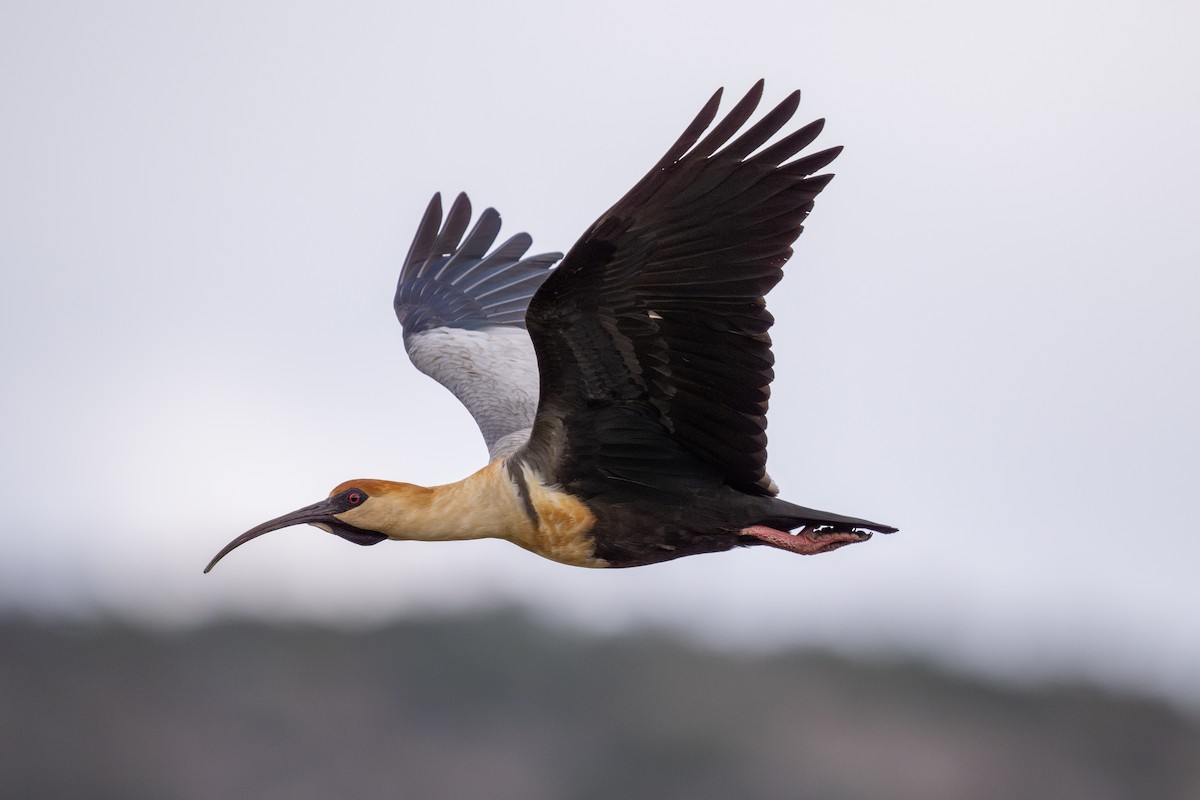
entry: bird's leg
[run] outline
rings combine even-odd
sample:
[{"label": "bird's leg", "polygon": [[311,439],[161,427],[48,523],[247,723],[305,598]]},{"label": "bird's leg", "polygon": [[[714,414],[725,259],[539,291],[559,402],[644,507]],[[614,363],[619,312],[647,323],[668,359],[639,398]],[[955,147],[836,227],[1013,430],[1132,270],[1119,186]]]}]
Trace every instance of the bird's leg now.
[{"label": "bird's leg", "polygon": [[760,525],[754,525],[740,530],[741,535],[752,536],[769,545],[792,552],[808,555],[830,552],[848,544],[866,541],[871,537],[871,533],[866,531],[848,530],[814,526],[802,528],[795,534]]}]

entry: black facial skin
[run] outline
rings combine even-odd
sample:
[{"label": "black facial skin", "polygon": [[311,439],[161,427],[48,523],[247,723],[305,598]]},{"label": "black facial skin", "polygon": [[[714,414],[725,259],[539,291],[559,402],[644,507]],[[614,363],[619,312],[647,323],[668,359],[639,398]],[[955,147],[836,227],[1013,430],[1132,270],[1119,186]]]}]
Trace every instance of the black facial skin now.
[{"label": "black facial skin", "polygon": [[333,513],[344,513],[352,508],[360,505],[368,499],[368,495],[363,490],[352,487],[328,499],[334,510]]},{"label": "black facial skin", "polygon": [[[386,536],[373,531],[368,531],[334,519],[330,519],[325,522],[334,534],[353,543],[366,546],[376,544],[386,539]],[[369,498],[366,492],[356,487],[351,487],[330,498],[328,502],[333,514],[339,514],[361,505]]]}]

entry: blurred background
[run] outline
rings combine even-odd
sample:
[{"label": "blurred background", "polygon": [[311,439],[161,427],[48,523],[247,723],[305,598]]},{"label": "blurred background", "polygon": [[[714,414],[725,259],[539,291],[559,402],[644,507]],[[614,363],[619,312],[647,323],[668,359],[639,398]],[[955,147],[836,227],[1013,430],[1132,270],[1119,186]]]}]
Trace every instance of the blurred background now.
[{"label": "blurred background", "polygon": [[[1197,212],[1196,9],[1182,4],[769,2],[615,3],[586,9],[565,4],[9,2],[0,11],[0,260],[6,277],[0,299],[0,501],[7,512],[0,553],[0,744],[10,754],[0,785],[58,797],[88,785],[91,796],[469,796],[476,786],[519,797],[687,796],[984,798],[982,785],[1063,797],[1198,796],[1200,541],[1193,516],[1200,431]],[[777,319],[770,470],[788,500],[897,525],[902,533],[811,560],[761,548],[606,574],[560,566],[499,542],[355,546],[307,527],[278,533],[243,548],[207,576],[200,569],[229,538],[266,519],[316,501],[345,478],[378,477],[437,485],[481,467],[486,450],[465,409],[408,364],[390,305],[396,274],[429,196],[463,191],[504,214],[506,235],[528,229],[536,251],[564,249],[655,162],[719,85],[731,103],[762,76],[768,106],[801,87],[801,119],[829,119],[816,147],[846,145],[770,306]],[[63,752],[84,752],[71,770],[55,769]]]}]

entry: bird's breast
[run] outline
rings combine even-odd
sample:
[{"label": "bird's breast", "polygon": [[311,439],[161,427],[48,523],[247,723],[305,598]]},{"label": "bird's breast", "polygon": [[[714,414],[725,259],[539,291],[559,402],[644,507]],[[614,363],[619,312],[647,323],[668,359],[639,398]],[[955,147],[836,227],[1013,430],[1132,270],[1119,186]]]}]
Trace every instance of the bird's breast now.
[{"label": "bird's breast", "polygon": [[546,558],[572,566],[599,567],[608,566],[607,562],[595,556],[595,543],[590,533],[596,524],[596,517],[584,502],[562,489],[544,484],[528,465],[515,463],[508,466],[507,470],[529,523],[516,529],[508,538],[516,544]]}]

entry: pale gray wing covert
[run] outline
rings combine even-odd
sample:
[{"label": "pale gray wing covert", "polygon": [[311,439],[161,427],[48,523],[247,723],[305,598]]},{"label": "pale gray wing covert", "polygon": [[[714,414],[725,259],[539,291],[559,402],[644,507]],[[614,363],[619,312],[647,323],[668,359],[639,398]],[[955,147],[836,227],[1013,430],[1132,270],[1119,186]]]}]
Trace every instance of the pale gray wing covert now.
[{"label": "pale gray wing covert", "polygon": [[489,253],[501,228],[500,214],[493,208],[485,209],[470,232],[471,203],[465,194],[458,194],[443,223],[440,193],[434,195],[423,217],[401,271],[393,305],[403,329],[405,347],[414,366],[451,390],[475,418],[493,460],[516,451],[526,442],[535,416],[539,393],[537,361],[525,324],[526,306],[562,253],[548,253],[524,257],[533,240],[527,233],[516,234]]}]

